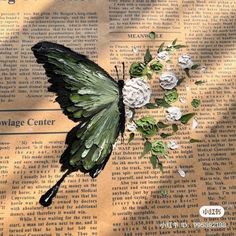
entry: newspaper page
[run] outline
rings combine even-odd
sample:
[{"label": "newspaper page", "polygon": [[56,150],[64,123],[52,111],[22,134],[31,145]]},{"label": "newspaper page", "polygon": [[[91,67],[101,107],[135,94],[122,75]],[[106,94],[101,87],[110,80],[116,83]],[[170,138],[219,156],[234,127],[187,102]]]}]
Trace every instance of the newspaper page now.
[{"label": "newspaper page", "polygon": [[[184,235],[189,236],[236,236],[236,187],[235,183],[236,175],[236,106],[236,84],[235,80],[236,70],[236,0],[177,0],[120,0],[0,0],[0,177],[0,236],[47,236],[51,235],[110,236]],[[162,42],[169,43],[176,39],[189,47],[183,50],[192,56],[194,60],[203,66],[200,72],[194,74],[195,78],[184,82],[180,89],[181,96],[187,102],[180,104],[185,111],[193,110],[189,101],[195,98],[201,99],[201,106],[197,113],[198,128],[192,129],[191,124],[180,129],[177,135],[169,139],[176,139],[180,147],[170,152],[170,160],[165,160],[163,174],[157,169],[153,169],[148,156],[140,158],[143,148],[142,137],[136,137],[130,144],[126,133],[124,143],[119,139],[107,165],[100,175],[94,179],[79,172],[73,173],[66,178],[51,206],[43,208],[39,203],[39,199],[61,176],[59,158],[65,148],[65,140],[67,133],[75,124],[62,113],[58,103],[54,102],[55,96],[47,90],[49,85],[43,67],[37,64],[30,47],[41,41],[50,41],[62,44],[82,54],[86,55],[115,77],[114,65],[118,65],[118,72],[122,72],[122,61],[126,63],[126,78],[129,78],[129,66],[131,62],[140,60],[148,46],[154,52]],[[202,217],[199,213],[201,206],[220,206],[225,209],[223,217]],[[150,114],[161,118],[163,112],[144,108],[137,111],[137,115]],[[153,80],[153,90],[157,97],[160,90]],[[150,40],[148,32],[156,32],[156,40]],[[189,138],[203,140],[198,143],[189,143]],[[200,86],[194,86],[194,81],[205,81]]]}]

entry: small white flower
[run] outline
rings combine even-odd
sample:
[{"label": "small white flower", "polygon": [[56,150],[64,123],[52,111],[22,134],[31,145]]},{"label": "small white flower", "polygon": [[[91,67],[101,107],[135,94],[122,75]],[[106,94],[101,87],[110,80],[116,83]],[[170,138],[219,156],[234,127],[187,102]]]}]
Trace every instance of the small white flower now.
[{"label": "small white flower", "polygon": [[133,122],[129,122],[128,124],[127,122],[127,127],[128,131],[133,132],[137,131],[136,130],[136,124]]},{"label": "small white flower", "polygon": [[160,86],[164,89],[166,89],[170,90],[174,88],[174,86],[175,88],[178,82],[178,79],[177,78],[173,72],[166,72],[164,73],[160,76]]},{"label": "small white flower", "polygon": [[129,109],[126,109],[125,114],[125,115],[127,119],[131,119],[133,116],[133,111]]},{"label": "small white flower", "polygon": [[133,78],[125,81],[125,84],[123,90],[123,101],[126,106],[133,108],[139,108],[149,103],[151,95],[151,90],[149,85],[143,78],[139,77],[137,78]]},{"label": "small white flower", "polygon": [[136,55],[139,51],[139,50],[135,45],[132,49],[132,50]]},{"label": "small white flower", "polygon": [[192,129],[196,129],[198,125],[198,122],[196,118],[193,118],[192,123]]},{"label": "small white flower", "polygon": [[170,58],[170,56],[168,52],[166,51],[161,51],[163,52],[159,52],[157,55],[157,59],[164,61],[168,61]]},{"label": "small white flower", "polygon": [[179,148],[179,146],[175,140],[170,140],[167,145],[168,147],[169,148],[173,150]]},{"label": "small white flower", "polygon": [[206,66],[202,66],[200,69],[200,72],[205,73],[207,69],[207,67]]},{"label": "small white flower", "polygon": [[191,68],[194,64],[190,56],[189,56],[185,54],[184,54],[180,56],[178,60],[179,64],[180,65],[182,69],[191,69]]},{"label": "small white flower", "polygon": [[166,113],[167,113],[166,117],[168,121],[176,121],[180,119],[182,115],[182,114],[179,108],[177,107],[170,107],[166,109]]},{"label": "small white flower", "polygon": [[185,177],[186,175],[186,174],[183,169],[182,170],[179,166],[178,168],[178,173],[179,173],[181,177]]},{"label": "small white flower", "polygon": [[185,97],[181,96],[180,95],[179,100],[181,103],[186,103],[186,101]]}]

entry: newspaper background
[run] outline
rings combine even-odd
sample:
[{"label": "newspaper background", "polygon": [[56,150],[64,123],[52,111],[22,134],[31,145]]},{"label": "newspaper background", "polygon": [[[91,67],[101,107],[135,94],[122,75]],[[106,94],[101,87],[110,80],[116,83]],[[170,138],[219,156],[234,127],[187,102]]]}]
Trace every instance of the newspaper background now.
[{"label": "newspaper background", "polygon": [[[170,0],[166,1],[150,0],[143,1],[85,0],[56,0],[20,0],[12,4],[0,0],[0,105],[1,121],[18,121],[18,125],[0,125],[1,140],[0,145],[0,235],[99,235],[103,236],[124,235],[128,236],[155,235],[235,235],[236,229],[235,190],[236,166],[235,107],[236,38],[235,17],[236,4],[234,0],[222,1],[198,1]],[[140,137],[130,144],[119,142],[103,172],[94,180],[80,173],[75,173],[67,178],[51,207],[45,209],[39,205],[38,198],[61,176],[58,160],[63,150],[66,133],[75,125],[62,114],[57,103],[53,103],[55,97],[47,91],[48,84],[42,66],[37,65],[30,49],[36,42],[44,40],[58,42],[88,56],[115,77],[114,64],[121,70],[121,61],[128,63],[141,58],[148,45],[154,53],[162,41],[170,42],[175,38],[189,46],[186,50],[196,62],[206,66],[206,71],[195,75],[196,79],[187,81],[181,88],[180,92],[189,102],[181,105],[185,111],[191,110],[190,100],[196,97],[202,100],[202,104],[198,112],[199,127],[192,132],[191,127],[181,129],[175,138],[182,147],[170,154],[171,160],[165,162],[164,174],[152,169],[148,156],[141,159],[139,157],[142,150],[142,141]],[[224,207],[225,215],[221,218],[202,218],[198,211],[202,205],[219,205]],[[189,136],[203,140],[202,144],[188,144]],[[159,117],[163,113],[142,109],[138,114],[151,113]],[[147,36],[150,31],[156,32],[157,38],[152,42]],[[204,80],[208,82],[200,86],[194,86],[195,80]],[[182,178],[177,171],[179,166],[185,171],[186,177]],[[154,92],[158,97],[159,91],[157,84],[153,80]],[[47,121],[44,125],[31,124],[35,120]],[[138,48],[138,53],[134,53],[133,47]]]}]

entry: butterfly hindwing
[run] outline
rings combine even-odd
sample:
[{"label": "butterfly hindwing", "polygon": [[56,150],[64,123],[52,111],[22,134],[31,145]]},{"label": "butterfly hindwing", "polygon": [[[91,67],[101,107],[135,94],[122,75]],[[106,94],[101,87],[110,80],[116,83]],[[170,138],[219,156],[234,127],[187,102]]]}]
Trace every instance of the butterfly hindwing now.
[{"label": "butterfly hindwing", "polygon": [[46,42],[40,42],[32,48],[38,63],[43,64],[47,75],[51,84],[49,90],[56,93],[57,97],[56,99],[67,116],[74,121],[82,121],[68,133],[66,143],[69,145],[62,155],[60,161],[62,164],[62,169],[71,169],[80,170],[86,173],[88,172],[92,177],[96,177],[104,167],[112,151],[113,146],[121,130],[121,126],[120,121],[122,116],[120,106],[120,92],[118,84],[99,66],[82,55],[74,52],[68,48],[54,43]]}]

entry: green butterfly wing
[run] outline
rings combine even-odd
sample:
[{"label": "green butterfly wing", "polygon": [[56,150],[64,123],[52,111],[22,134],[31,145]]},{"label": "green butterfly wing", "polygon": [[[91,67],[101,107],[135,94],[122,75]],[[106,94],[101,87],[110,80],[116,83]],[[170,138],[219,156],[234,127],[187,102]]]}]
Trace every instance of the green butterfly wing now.
[{"label": "green butterfly wing", "polygon": [[79,170],[83,172],[88,173],[93,177],[96,177],[104,167],[109,158],[116,140],[120,132],[124,133],[124,107],[122,99],[121,86],[108,75],[103,69],[83,55],[77,53],[61,45],[49,42],[40,42],[31,48],[36,58],[38,63],[43,64],[50,83],[49,91],[55,92],[57,96],[56,100],[60,105],[66,115],[74,121],[80,121],[80,123],[68,133],[66,143],[68,146],[62,155],[60,161],[62,165],[62,169]]}]

